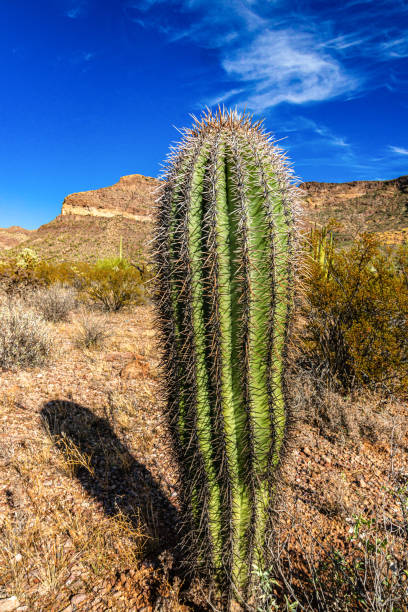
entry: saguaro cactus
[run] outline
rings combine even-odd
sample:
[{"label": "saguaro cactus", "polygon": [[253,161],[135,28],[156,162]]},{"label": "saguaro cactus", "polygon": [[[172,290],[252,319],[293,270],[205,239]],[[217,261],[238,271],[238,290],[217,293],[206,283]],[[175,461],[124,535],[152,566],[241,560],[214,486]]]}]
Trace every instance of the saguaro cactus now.
[{"label": "saguaro cactus", "polygon": [[266,544],[277,473],[287,437],[288,413],[285,385],[285,368],[292,293],[293,263],[293,208],[297,196],[285,158],[264,131],[260,122],[254,123],[250,116],[220,110],[215,114],[208,112],[183,133],[182,143],[170,154],[158,203],[155,243],[157,271],[157,302],[163,354],[169,423],[175,452],[179,465],[187,549],[192,552],[191,559],[216,581],[227,597],[247,597],[252,583],[254,566],[263,567],[267,555]]}]

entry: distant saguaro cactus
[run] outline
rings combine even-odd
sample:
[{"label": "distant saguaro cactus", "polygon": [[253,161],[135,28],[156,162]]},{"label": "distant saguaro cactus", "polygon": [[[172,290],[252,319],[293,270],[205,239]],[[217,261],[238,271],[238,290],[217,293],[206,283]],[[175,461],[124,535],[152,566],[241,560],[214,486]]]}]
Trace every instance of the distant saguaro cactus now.
[{"label": "distant saguaro cactus", "polygon": [[216,114],[208,112],[183,133],[183,141],[170,154],[158,204],[155,241],[157,272],[157,307],[163,353],[168,417],[175,453],[179,464],[187,551],[191,551],[190,559],[217,583],[227,599],[249,597],[256,567],[263,567],[266,559],[266,543],[278,468],[286,440],[289,414],[286,400],[285,369],[293,284],[294,236],[293,210],[297,195],[286,160],[263,129],[261,122],[253,122],[249,116],[219,109]]}]

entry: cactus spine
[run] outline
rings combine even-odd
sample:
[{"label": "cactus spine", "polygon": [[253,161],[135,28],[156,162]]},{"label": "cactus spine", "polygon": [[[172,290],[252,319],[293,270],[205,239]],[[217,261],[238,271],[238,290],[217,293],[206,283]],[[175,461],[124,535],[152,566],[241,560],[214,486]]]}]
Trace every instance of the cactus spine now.
[{"label": "cactus spine", "polygon": [[291,184],[287,162],[261,126],[248,116],[219,109],[215,115],[209,112],[195,122],[192,129],[184,130],[182,143],[170,154],[158,203],[155,243],[158,316],[161,332],[169,424],[175,453],[179,464],[187,549],[193,551],[195,563],[213,577],[227,597],[249,597],[255,566],[264,566],[267,555],[267,535],[277,474],[285,444],[289,422],[284,377],[292,294],[293,260],[293,211],[297,191]]}]

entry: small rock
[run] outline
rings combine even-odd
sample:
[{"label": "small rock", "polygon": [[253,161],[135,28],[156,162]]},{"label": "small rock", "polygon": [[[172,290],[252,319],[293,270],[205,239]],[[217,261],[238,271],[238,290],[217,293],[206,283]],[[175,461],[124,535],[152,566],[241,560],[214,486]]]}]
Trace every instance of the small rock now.
[{"label": "small rock", "polygon": [[80,604],[87,599],[87,594],[85,593],[79,593],[81,594],[74,595],[71,599],[71,604],[75,606],[79,605]]},{"label": "small rock", "polygon": [[75,581],[71,584],[70,589],[74,591],[80,589],[82,586],[83,588],[83,582],[81,579],[77,579],[77,577],[75,577]]},{"label": "small rock", "polygon": [[12,612],[16,610],[20,605],[20,603],[15,595],[11,597],[6,599],[1,599],[0,602],[0,612]]},{"label": "small rock", "polygon": [[309,448],[307,446],[303,448],[303,453],[308,456],[310,456],[311,452]]},{"label": "small rock", "polygon": [[16,556],[15,554],[14,561],[18,563],[19,563],[23,558],[21,554],[19,552]]}]

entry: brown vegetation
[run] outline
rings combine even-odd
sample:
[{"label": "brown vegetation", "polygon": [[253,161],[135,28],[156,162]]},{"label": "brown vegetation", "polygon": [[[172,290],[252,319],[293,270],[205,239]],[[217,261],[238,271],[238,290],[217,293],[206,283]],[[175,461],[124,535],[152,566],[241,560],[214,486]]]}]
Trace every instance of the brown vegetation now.
[{"label": "brown vegetation", "polygon": [[[31,362],[19,363],[15,371],[0,370],[0,483],[0,602],[15,597],[16,608],[43,612],[84,610],[132,610],[210,611],[205,584],[190,583],[179,569],[180,554],[176,546],[179,502],[176,470],[169,453],[160,392],[159,364],[151,306],[127,304],[117,312],[102,312],[90,304],[71,310],[66,318],[47,325],[56,339],[51,360],[40,366]],[[358,374],[365,352],[350,365],[357,368],[353,385],[339,385],[324,352],[317,355],[320,335],[310,332],[303,344],[297,342],[298,365],[291,374],[290,389],[298,417],[293,446],[279,492],[272,568],[260,579],[265,610],[389,610],[395,612],[407,609],[408,489],[408,438],[404,392],[396,386],[391,394],[375,367],[372,371],[373,385]],[[371,256],[363,267],[356,268],[356,256],[349,263],[338,253],[331,261],[331,273],[312,270],[302,284],[327,306],[326,310],[310,300],[316,330],[336,306],[345,309],[345,302],[334,278],[341,278],[342,291],[359,278],[362,284],[353,304],[365,319],[381,314],[388,326],[380,340],[395,348],[391,327],[399,325],[395,312],[396,275],[373,243],[369,242]],[[3,277],[3,287],[13,296],[27,296],[31,287],[69,281],[81,291],[81,278],[66,265],[37,263],[21,268],[11,284]],[[388,310],[382,309],[378,285],[366,281],[373,262]],[[382,329],[374,319],[366,338]],[[298,330],[304,329],[310,315],[305,310]],[[355,255],[364,251],[365,241],[355,244]],[[394,370],[405,365],[391,359]],[[398,299],[402,299],[404,288],[398,288]],[[43,271],[37,276],[32,271],[37,267]]]}]

